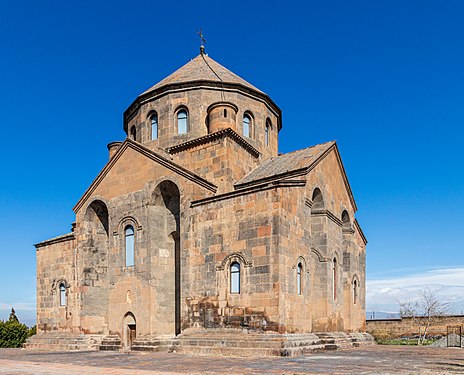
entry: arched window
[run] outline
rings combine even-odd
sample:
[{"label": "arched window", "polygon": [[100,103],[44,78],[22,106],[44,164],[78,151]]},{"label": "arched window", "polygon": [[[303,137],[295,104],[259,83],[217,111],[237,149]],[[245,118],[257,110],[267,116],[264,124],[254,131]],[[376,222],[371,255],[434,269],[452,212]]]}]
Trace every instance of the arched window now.
[{"label": "arched window", "polygon": [[131,139],[135,141],[137,140],[136,137],[136,129],[135,125],[131,127],[130,134]]},{"label": "arched window", "polygon": [[158,139],[158,116],[156,112],[152,114],[150,118],[151,120],[151,139],[154,140]]},{"label": "arched window", "polygon": [[126,267],[135,265],[134,264],[134,229],[131,225],[127,225],[125,229],[125,263]]},{"label": "arched window", "polygon": [[230,266],[230,293],[240,293],[240,264],[237,262],[233,262]]},{"label": "arched window", "polygon": [[66,306],[66,287],[64,282],[61,282],[59,285],[59,298],[60,306]]},{"label": "arched window", "polygon": [[333,278],[333,299],[336,300],[337,296],[337,261],[335,257],[333,260],[333,268],[332,272]]},{"label": "arched window", "polygon": [[268,122],[265,127],[265,145],[267,146],[269,145],[270,129],[270,125]]},{"label": "arched window", "polygon": [[186,134],[188,131],[188,114],[186,110],[184,109],[182,109],[178,111],[177,116],[177,120],[178,134]]},{"label": "arched window", "polygon": [[251,115],[245,114],[243,118],[243,135],[246,137],[250,137],[251,132],[251,128],[252,120],[250,116]]},{"label": "arched window", "polygon": [[300,262],[297,267],[297,294],[299,295],[303,294],[301,293],[302,289],[302,265]]},{"label": "arched window", "polygon": [[353,303],[356,304],[357,304],[358,285],[357,280],[354,280],[353,285]]}]

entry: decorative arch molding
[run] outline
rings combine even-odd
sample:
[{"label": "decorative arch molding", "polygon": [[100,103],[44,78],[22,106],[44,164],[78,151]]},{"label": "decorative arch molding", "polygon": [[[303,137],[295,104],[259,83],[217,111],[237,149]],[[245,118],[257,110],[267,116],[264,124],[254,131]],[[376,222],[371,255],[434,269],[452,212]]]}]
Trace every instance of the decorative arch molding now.
[{"label": "decorative arch molding", "polygon": [[54,279],[52,283],[51,289],[51,293],[54,294],[56,293],[61,284],[63,284],[67,290],[68,289],[70,288],[70,285],[64,277],[59,277],[61,278]]},{"label": "decorative arch molding", "polygon": [[150,120],[152,116],[156,114],[158,117],[158,111],[156,109],[152,108],[147,112],[146,119],[149,120]]},{"label": "decorative arch molding", "polygon": [[321,252],[315,248],[311,248],[311,253],[315,254],[318,258],[319,262],[328,262],[329,260],[330,259],[324,256],[323,256]]},{"label": "decorative arch molding", "polygon": [[310,272],[306,259],[302,256],[298,256],[297,261],[293,266],[292,269],[296,269],[300,263],[302,265],[304,270],[306,273],[310,273]]},{"label": "decorative arch molding", "polygon": [[360,285],[360,280],[358,275],[356,274],[354,274],[351,279],[351,284],[353,285],[356,280],[357,283],[358,288]]},{"label": "decorative arch molding", "polygon": [[255,120],[255,116],[254,115],[252,111],[251,113],[251,111],[247,109],[248,110],[244,110],[243,112],[243,116],[247,115],[250,116],[253,121]]},{"label": "decorative arch molding", "polygon": [[187,114],[189,114],[189,109],[186,104],[183,103],[178,105],[175,108],[173,114],[174,112],[177,116],[177,113],[178,111],[183,110],[187,111]]},{"label": "decorative arch molding", "polygon": [[272,131],[273,127],[273,124],[270,118],[271,117],[266,117],[265,126],[269,126],[269,127]]},{"label": "decorative arch molding", "polygon": [[131,216],[126,216],[122,219],[121,219],[118,225],[117,230],[113,232],[113,236],[117,236],[124,231],[124,229],[127,225],[131,225],[133,226],[135,230],[140,231],[144,228],[140,225],[135,217]]},{"label": "decorative arch molding", "polygon": [[253,265],[252,260],[247,260],[241,252],[236,252],[238,253],[234,253],[230,254],[224,258],[220,265],[216,266],[216,270],[218,271],[222,271],[226,269],[226,266],[234,261],[237,261],[245,267],[252,267]]}]

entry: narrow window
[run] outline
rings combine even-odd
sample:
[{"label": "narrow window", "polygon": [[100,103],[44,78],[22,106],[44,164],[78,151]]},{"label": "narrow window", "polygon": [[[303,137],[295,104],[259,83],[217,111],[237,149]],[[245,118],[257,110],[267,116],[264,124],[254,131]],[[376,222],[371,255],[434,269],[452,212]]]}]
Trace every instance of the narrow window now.
[{"label": "narrow window", "polygon": [[224,109],[224,116],[226,119],[227,115],[227,109]]},{"label": "narrow window", "polygon": [[353,287],[353,301],[355,305],[357,302],[357,296],[358,292],[357,290],[358,286],[357,284],[357,280],[354,280]]},{"label": "narrow window", "polygon": [[243,135],[246,137],[250,137],[251,123],[251,117],[247,114],[245,114],[243,118]]},{"label": "narrow window", "polygon": [[151,117],[151,129],[152,135],[151,139],[154,140],[158,139],[158,117],[156,113],[154,113]]},{"label": "narrow window", "polygon": [[240,264],[236,262],[233,262],[230,267],[230,293],[240,293]]},{"label": "narrow window", "polygon": [[300,262],[297,267],[297,294],[300,295],[301,295],[301,284],[302,266]]},{"label": "narrow window", "polygon": [[337,296],[337,271],[336,266],[337,268],[337,262],[335,257],[333,260],[333,297],[334,301],[335,300]]},{"label": "narrow window", "polygon": [[135,265],[134,264],[134,228],[130,225],[125,228],[125,263],[126,267]]},{"label": "narrow window", "polygon": [[183,110],[178,111],[177,115],[178,129],[178,134],[186,134],[188,130],[188,118],[187,111],[182,109]]},{"label": "narrow window", "polygon": [[270,128],[268,124],[267,124],[265,128],[265,145],[268,146],[269,144],[269,134]]},{"label": "narrow window", "polygon": [[136,137],[136,128],[137,127],[133,126],[132,125],[130,133],[131,139],[135,141],[137,140]]},{"label": "narrow window", "polygon": [[60,301],[60,306],[66,306],[66,287],[64,283],[62,281],[59,286],[60,298],[59,303]]}]

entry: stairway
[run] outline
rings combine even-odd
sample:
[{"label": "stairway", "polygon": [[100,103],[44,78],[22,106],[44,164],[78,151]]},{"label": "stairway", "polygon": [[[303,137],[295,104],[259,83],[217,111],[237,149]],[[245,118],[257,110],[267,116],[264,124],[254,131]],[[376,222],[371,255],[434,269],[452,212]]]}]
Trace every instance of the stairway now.
[{"label": "stairway", "polygon": [[103,338],[99,347],[99,350],[104,351],[119,351],[122,347],[121,340],[119,336],[117,335],[108,335],[104,337]]}]

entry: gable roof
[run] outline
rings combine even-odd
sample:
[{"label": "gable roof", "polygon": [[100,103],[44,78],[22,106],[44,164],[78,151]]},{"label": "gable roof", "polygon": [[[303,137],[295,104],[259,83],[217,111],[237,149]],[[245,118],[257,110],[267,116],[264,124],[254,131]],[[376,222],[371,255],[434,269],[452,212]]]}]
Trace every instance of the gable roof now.
[{"label": "gable roof", "polygon": [[72,210],[77,213],[84,203],[92,194],[100,183],[122,155],[127,148],[130,148],[136,151],[170,170],[214,193],[216,192],[217,188],[214,184],[181,166],[155,152],[152,150],[128,138],[126,139],[97,176],[83,195],[76,204]]},{"label": "gable roof", "polygon": [[146,94],[163,86],[183,83],[195,81],[202,81],[225,82],[238,84],[246,87],[258,92],[263,93],[263,92],[223,66],[205,54],[200,54],[170,75],[159,82],[141,94],[142,95]]},{"label": "gable roof", "polygon": [[355,212],[357,208],[338,149],[335,141],[331,141],[326,143],[320,144],[314,146],[284,154],[269,159],[250,172],[235,184],[235,188],[239,189],[266,182],[298,176],[305,175],[310,171],[332,151],[336,153],[338,163],[342,172],[342,177]]}]

